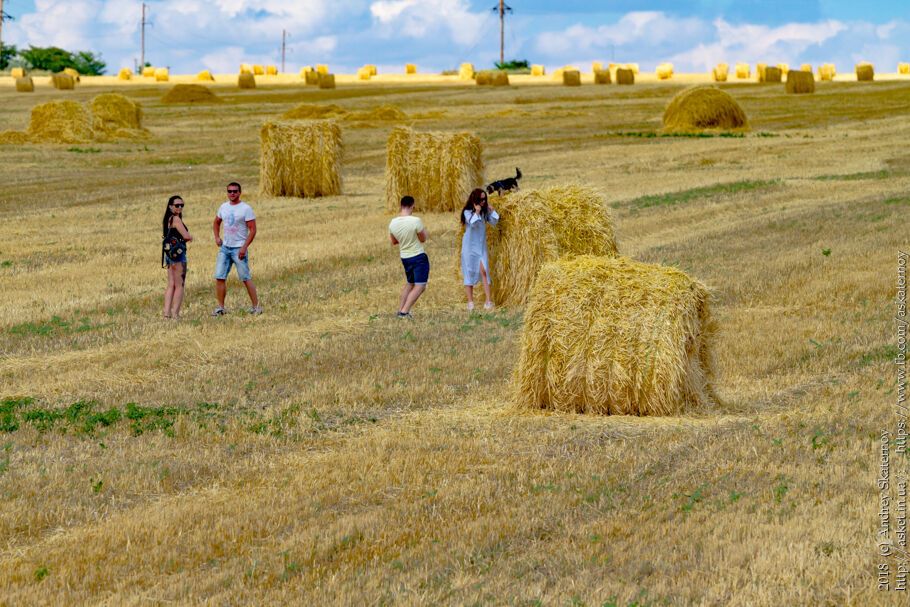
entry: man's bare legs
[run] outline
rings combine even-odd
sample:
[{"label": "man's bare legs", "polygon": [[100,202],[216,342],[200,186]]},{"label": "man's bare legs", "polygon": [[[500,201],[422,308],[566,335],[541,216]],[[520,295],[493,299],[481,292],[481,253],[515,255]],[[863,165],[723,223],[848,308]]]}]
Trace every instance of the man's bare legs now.
[{"label": "man's bare legs", "polygon": [[405,314],[409,313],[410,309],[425,290],[426,288],[426,284],[416,284],[406,283],[402,291],[400,300],[399,313]]}]

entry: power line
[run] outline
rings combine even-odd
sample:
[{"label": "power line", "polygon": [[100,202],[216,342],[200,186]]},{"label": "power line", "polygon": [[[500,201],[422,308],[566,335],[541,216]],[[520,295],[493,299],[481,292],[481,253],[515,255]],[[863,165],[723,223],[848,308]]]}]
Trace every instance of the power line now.
[{"label": "power line", "polygon": [[500,64],[504,64],[504,32],[505,12],[512,13],[512,8],[505,4],[504,0],[500,0],[498,6],[491,9],[494,11],[498,11],[500,20]]}]

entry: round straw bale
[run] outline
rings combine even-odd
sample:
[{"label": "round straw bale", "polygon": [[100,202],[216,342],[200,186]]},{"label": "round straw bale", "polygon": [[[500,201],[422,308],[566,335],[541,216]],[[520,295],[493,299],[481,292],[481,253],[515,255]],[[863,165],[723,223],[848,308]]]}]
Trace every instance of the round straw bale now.
[{"label": "round straw bale", "polygon": [[[175,84],[162,98],[162,102],[171,104],[214,103],[222,101],[214,92],[204,85],[196,84]],[[250,74],[246,74],[251,78],[254,77]]]},{"label": "round straw bale", "polygon": [[749,79],[751,76],[751,69],[748,63],[737,63],[735,67],[735,73],[737,79]]},{"label": "round straw bale", "polygon": [[822,65],[819,69],[819,80],[826,81],[833,81],[836,75],[836,66],[833,64],[827,63]]},{"label": "round straw bale", "polygon": [[874,81],[874,68],[873,64],[866,62],[856,63],[855,70],[857,81]]},{"label": "round straw bale", "polygon": [[393,129],[388,137],[386,175],[386,209],[392,213],[400,208],[400,198],[405,195],[414,196],[418,210],[433,212],[455,211],[462,208],[471,191],[483,185],[483,162],[481,141],[475,134],[467,132],[418,132],[408,127],[399,126]]},{"label": "round straw bale", "polygon": [[576,70],[564,70],[562,73],[562,82],[564,86],[581,86],[581,76],[580,71]]},{"label": "round straw bale", "polygon": [[412,75],[417,73],[417,66],[414,64],[409,63],[405,65],[405,73],[409,75]]},{"label": "round straw bale", "polygon": [[284,119],[297,120],[304,120],[324,118],[340,118],[346,116],[349,112],[339,106],[332,104],[301,104],[292,109],[285,112],[282,116]]},{"label": "round straw bale", "polygon": [[604,70],[602,61],[593,61],[591,70],[593,74],[594,73],[600,70]]},{"label": "round straw bale", "polygon": [[157,69],[151,66],[146,66],[142,68],[142,70],[141,75],[144,77],[148,77],[153,78],[155,75],[155,70]]},{"label": "round straw bale", "polygon": [[630,69],[636,75],[640,74],[639,64],[637,63],[628,63],[623,65],[626,69]]},{"label": "round straw bale", "polygon": [[800,71],[807,72],[813,72],[813,67],[812,65],[807,63],[803,63],[800,67]]},{"label": "round straw bale", "polygon": [[594,84],[611,84],[611,75],[609,69],[602,69],[594,71]]},{"label": "round straw bale", "polygon": [[782,72],[780,68],[773,66],[767,66],[763,69],[759,70],[759,82],[768,83],[780,83],[782,80]]},{"label": "round straw bale", "polygon": [[317,64],[316,68],[316,72],[320,74],[328,74],[329,72],[329,66],[326,64]]},{"label": "round straw bale", "polygon": [[0,131],[0,145],[23,145],[29,143],[29,137],[27,133],[19,131],[6,130],[8,131]]},{"label": "round straw bale", "polygon": [[93,127],[95,138],[101,140],[124,139],[139,139],[148,136],[148,131],[141,126],[142,110],[140,105],[118,93],[106,93],[97,96],[92,100],[91,107],[93,118]]},{"label": "round straw bale", "polygon": [[80,83],[80,74],[76,69],[72,68],[64,68],[62,73],[66,74],[72,77],[76,83]]},{"label": "round straw bale", "polygon": [[255,76],[251,73],[241,73],[238,77],[238,87],[241,89],[256,89],[256,83]]},{"label": "round straw bale", "polygon": [[910,63],[902,62],[898,64],[898,74],[903,75],[910,75]]},{"label": "round straw bale", "polygon": [[493,71],[489,70],[483,70],[476,73],[475,80],[477,85],[482,86],[492,85],[493,81]]},{"label": "round straw bale", "polygon": [[266,75],[268,75],[273,76],[278,75],[278,71],[277,66],[273,65],[269,65],[267,66],[266,67]]},{"label": "round straw bale", "polygon": [[726,92],[709,85],[689,87],[675,95],[667,106],[663,116],[664,132],[691,132],[707,130],[748,130],[748,120],[740,105]]},{"label": "round straw bale", "polygon": [[334,74],[328,73],[319,73],[319,83],[318,85],[320,89],[332,89],[336,88],[335,78]]},{"label": "round straw bale", "polygon": [[510,84],[509,76],[508,72],[501,70],[493,70],[492,85],[495,86],[509,86]]},{"label": "round straw bale", "polygon": [[815,80],[812,71],[798,71],[792,70],[788,73],[785,88],[786,92],[792,94],[807,94],[815,92]]},{"label": "round straw bale", "polygon": [[673,416],[712,404],[711,373],[710,345],[713,329],[709,311],[709,293],[706,287],[677,269],[615,257],[580,256],[548,263],[541,269],[533,287],[521,339],[521,349],[514,377],[514,406],[519,409],[608,415]]},{"label": "round straw bale", "polygon": [[168,68],[162,68],[160,67],[155,69],[155,73],[154,74],[156,82],[165,82],[169,81],[169,72]]},{"label": "round straw bale", "polygon": [[531,66],[531,76],[545,76],[546,72],[545,66],[539,64],[535,64]]},{"label": "round straw bale", "polygon": [[618,67],[616,70],[616,81],[618,85],[633,85],[635,81],[635,73],[631,69],[622,67]]},{"label": "round straw bale", "polygon": [[667,80],[672,78],[674,72],[674,68],[672,63],[662,63],[657,66],[656,70],[656,74],[659,80]]},{"label": "round straw bale", "polygon": [[776,67],[779,71],[780,69],[781,76],[782,80],[790,70],[789,64],[785,63],[778,63]]},{"label": "round straw bale", "polygon": [[474,78],[475,72],[474,65],[470,63],[462,63],[459,68],[459,80],[470,80]]},{"label": "round straw bale", "polygon": [[118,73],[118,80],[129,81],[132,79],[132,71],[128,68],[121,68]]},{"label": "round straw bale", "polygon": [[726,82],[728,78],[729,66],[725,63],[719,63],[712,71],[712,76],[714,81],[719,82]]},{"label": "round straw bale", "polygon": [[364,66],[357,70],[357,78],[360,80],[367,80],[367,81],[371,79],[372,74],[369,68]]},{"label": "round straw bale", "polygon": [[491,199],[491,204],[500,214],[500,222],[488,232],[493,297],[496,304],[505,306],[526,304],[536,274],[544,263],[564,257],[587,254],[605,256],[617,255],[612,219],[602,196],[594,190],[572,185],[564,185],[535,190],[522,191]]},{"label": "round straw bale", "polygon": [[367,64],[363,67],[369,68],[371,76],[375,76],[378,75],[378,70],[376,65],[374,64]]},{"label": "round straw bale", "polygon": [[313,197],[328,196],[342,194],[340,172],[343,150],[340,126],[333,120],[314,120],[312,121],[268,122],[261,127],[260,184],[261,194],[270,196]]},{"label": "round straw bale", "polygon": [[265,70],[264,66],[257,64],[252,65],[253,71],[253,75],[263,75],[265,74]]},{"label": "round straw bale", "polygon": [[239,73],[248,73],[252,74],[253,73],[253,69],[251,64],[243,63],[240,66],[238,74]]},{"label": "round straw bale", "polygon": [[22,78],[26,76],[25,68],[21,67],[13,67],[10,71],[10,77],[15,79],[18,78]]},{"label": "round straw bale", "polygon": [[32,78],[29,76],[25,76],[23,77],[17,77],[15,81],[16,92],[34,92],[34,84]]},{"label": "round straw bale", "polygon": [[319,85],[320,73],[314,70],[310,70],[303,73],[304,80],[306,85]]},{"label": "round straw bale", "polygon": [[215,80],[212,74],[209,70],[203,70],[197,73],[196,79],[197,81],[214,82]]},{"label": "round straw bale", "polygon": [[73,101],[65,100],[50,102],[36,106],[32,110],[28,130],[29,137],[32,141],[51,143],[81,143],[90,142],[93,138],[93,128],[92,119],[88,110],[84,105]]},{"label": "round straw bale", "polygon": [[70,74],[58,73],[51,76],[51,81],[54,88],[60,90],[73,90],[75,87],[75,80]]}]

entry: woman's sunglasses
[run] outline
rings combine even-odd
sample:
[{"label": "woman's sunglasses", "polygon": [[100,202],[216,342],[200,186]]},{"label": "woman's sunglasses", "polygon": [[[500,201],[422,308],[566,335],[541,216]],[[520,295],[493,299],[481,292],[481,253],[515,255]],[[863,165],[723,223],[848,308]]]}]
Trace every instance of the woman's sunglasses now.
[{"label": "woman's sunglasses", "polygon": [[184,204],[175,204],[171,205],[174,206],[176,208],[183,208],[184,206]]}]

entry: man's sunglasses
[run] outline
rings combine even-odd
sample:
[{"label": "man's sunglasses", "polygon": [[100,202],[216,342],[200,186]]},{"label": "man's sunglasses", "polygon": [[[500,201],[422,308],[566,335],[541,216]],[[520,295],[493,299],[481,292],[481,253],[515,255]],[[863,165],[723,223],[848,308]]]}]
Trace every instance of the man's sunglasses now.
[{"label": "man's sunglasses", "polygon": [[228,188],[227,193],[231,194],[240,193],[240,190],[233,189],[229,189]]}]

